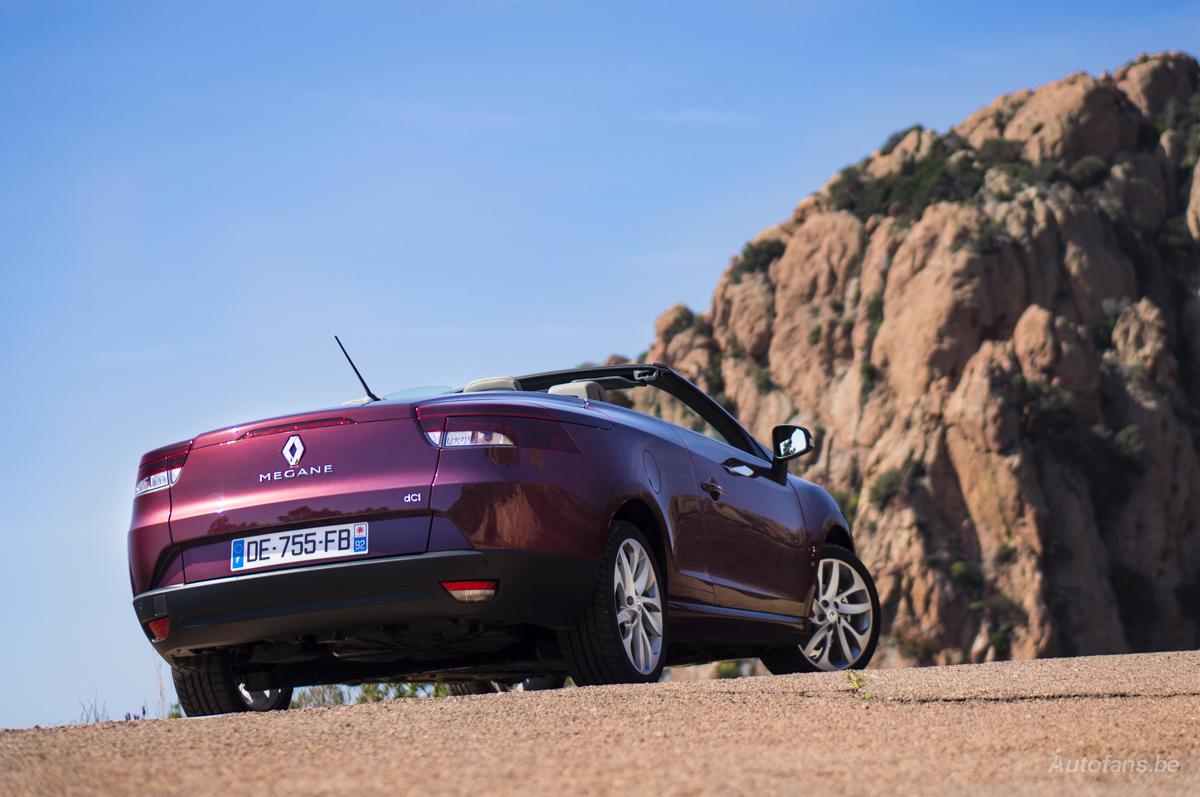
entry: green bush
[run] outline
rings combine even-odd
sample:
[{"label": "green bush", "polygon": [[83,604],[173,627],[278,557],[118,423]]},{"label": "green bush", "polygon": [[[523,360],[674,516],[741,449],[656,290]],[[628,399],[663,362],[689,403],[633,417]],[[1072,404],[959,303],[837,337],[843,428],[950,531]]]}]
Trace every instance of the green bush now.
[{"label": "green bush", "polygon": [[816,324],[810,331],[808,335],[808,342],[810,346],[815,346],[819,344],[823,328],[822,324]]},{"label": "green bush", "polygon": [[1064,390],[1043,381],[1030,381],[1018,375],[1014,380],[1022,430],[1025,436],[1036,443],[1044,442],[1059,445],[1070,445],[1073,441],[1073,435],[1076,425],[1076,416],[1071,407],[1071,396]]},{"label": "green bush", "polygon": [[1115,431],[1105,424],[1085,427],[1071,407],[1070,393],[1044,382],[1029,381],[1017,376],[1015,382],[1023,435],[1035,445],[1046,444],[1061,458],[1078,466],[1088,481],[1094,510],[1101,528],[1107,528],[1132,491],[1135,478],[1144,466],[1144,443],[1140,429],[1135,425],[1129,425]]},{"label": "green bush", "polygon": [[723,364],[724,354],[720,352],[716,352],[712,357],[709,369],[705,372],[704,376],[707,383],[706,387],[709,394],[715,397],[718,395],[724,396],[726,390],[726,386],[723,373]]},{"label": "green bush", "polygon": [[1200,94],[1194,94],[1188,102],[1181,102],[1175,97],[1170,97],[1164,107],[1164,111],[1155,121],[1155,125],[1160,134],[1170,129],[1176,129],[1189,132],[1192,127],[1200,126]]},{"label": "green bush", "polygon": [[748,242],[734,262],[731,273],[731,280],[735,283],[740,282],[743,275],[756,272],[766,272],[774,262],[778,260],[784,253],[786,246],[782,241],[774,240],[766,240],[758,243]]},{"label": "green bush", "polygon": [[866,316],[872,336],[872,337],[881,325],[884,319],[884,300],[883,293],[881,292],[873,295],[868,301],[866,309]]},{"label": "green bush", "polygon": [[997,658],[1007,658],[1011,651],[1011,641],[1015,629],[1027,625],[1028,618],[1024,610],[1001,593],[994,593],[984,601],[984,613],[994,627],[988,639],[996,653]]},{"label": "green bush", "polygon": [[872,504],[881,509],[885,508],[893,499],[910,489],[918,478],[924,475],[924,466],[913,460],[909,460],[903,466],[890,469],[881,474],[872,485],[870,489],[869,498]]},{"label": "green bush", "polygon": [[986,166],[993,166],[998,164],[1015,163],[1021,159],[1021,147],[1019,143],[999,138],[985,140],[977,150],[976,154],[979,161]]},{"label": "green bush", "polygon": [[860,400],[862,404],[866,404],[878,381],[879,377],[879,373],[875,368],[868,360],[864,359],[860,365],[861,391]]},{"label": "green bush", "polygon": [[724,661],[718,663],[716,671],[716,678],[721,679],[737,678],[741,676],[740,662],[736,660]]},{"label": "green bush", "polygon": [[1124,427],[1115,434],[1112,440],[1112,449],[1115,455],[1129,463],[1142,466],[1145,447],[1143,436],[1139,427],[1131,424]]},{"label": "green bush", "polygon": [[664,331],[663,335],[664,339],[669,339],[692,327],[695,323],[696,317],[692,310],[684,307],[683,311],[675,321]]},{"label": "green bush", "polygon": [[1190,254],[1195,251],[1195,243],[1188,229],[1185,216],[1181,214],[1166,219],[1159,232],[1157,242],[1159,250],[1165,254],[1169,254],[1180,251]]},{"label": "green bush", "polygon": [[924,127],[920,124],[915,124],[892,133],[880,148],[881,154],[886,155],[891,154],[900,143],[913,131],[924,131]]},{"label": "green bush", "polygon": [[1093,155],[1087,155],[1075,162],[1069,169],[1067,173],[1067,179],[1077,190],[1083,190],[1099,184],[1107,177],[1109,170],[1107,163],[1100,157]]},{"label": "green bush", "polygon": [[952,580],[966,587],[977,590],[983,586],[983,577],[977,566],[971,563],[961,560],[957,560],[950,565],[948,573]]},{"label": "green bush", "polygon": [[766,369],[755,366],[753,373],[753,379],[756,387],[759,394],[764,394],[770,392],[774,384],[769,373]]},{"label": "green bush", "polygon": [[872,503],[882,509],[895,497],[902,491],[904,483],[903,469],[893,468],[880,475],[873,484],[870,490],[870,498]]},{"label": "green bush", "polygon": [[986,218],[972,240],[970,249],[979,254],[986,255],[995,254],[1001,250],[1006,234],[998,222],[990,218]]},{"label": "green bush", "polygon": [[881,179],[870,178],[853,167],[844,170],[830,188],[830,198],[835,207],[852,213],[865,222],[873,215],[894,213],[904,220],[918,219],[929,205],[942,201],[962,201],[973,197],[982,184],[982,174],[975,169],[969,158],[964,158],[951,163],[949,159],[950,152],[943,146],[938,146],[933,153],[898,172]]},{"label": "green bush", "polygon": [[834,489],[830,489],[829,494],[840,507],[845,518],[853,529],[858,508],[859,493],[853,490],[848,492]]},{"label": "green bush", "polygon": [[983,172],[991,168],[996,168],[1029,185],[1046,185],[1065,179],[1059,165],[1051,161],[1044,161],[1035,165],[1024,161],[1022,157],[1022,148],[1020,144],[1002,139],[991,139],[982,143],[976,152],[976,158]]},{"label": "green bush", "polygon": [[1105,351],[1113,348],[1112,335],[1120,315],[1128,305],[1128,300],[1105,299],[1101,306],[1103,317],[1099,326],[1095,331],[1094,338],[1098,350]]},{"label": "green bush", "polygon": [[995,650],[996,658],[1000,660],[1007,659],[1011,652],[1011,644],[1013,629],[1009,626],[1003,625],[994,629],[989,636],[989,640],[991,647]]}]

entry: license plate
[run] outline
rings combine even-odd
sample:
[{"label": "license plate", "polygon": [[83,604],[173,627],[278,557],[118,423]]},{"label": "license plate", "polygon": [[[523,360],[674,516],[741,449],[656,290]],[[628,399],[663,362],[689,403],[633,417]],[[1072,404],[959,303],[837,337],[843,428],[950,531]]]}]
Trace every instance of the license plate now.
[{"label": "license plate", "polygon": [[368,554],[369,545],[368,524],[364,522],[260,535],[233,540],[231,547],[230,562],[231,570],[236,572],[267,566],[298,563],[331,558]]}]

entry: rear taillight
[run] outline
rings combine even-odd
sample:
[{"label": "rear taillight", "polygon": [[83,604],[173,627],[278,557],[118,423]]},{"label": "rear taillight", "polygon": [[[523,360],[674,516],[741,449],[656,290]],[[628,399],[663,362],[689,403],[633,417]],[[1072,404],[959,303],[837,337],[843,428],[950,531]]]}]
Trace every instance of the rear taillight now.
[{"label": "rear taillight", "polygon": [[192,444],[192,440],[151,451],[143,456],[139,465],[135,487],[135,496],[163,489],[169,487],[178,481]]},{"label": "rear taillight", "polygon": [[509,447],[560,451],[570,453],[578,453],[579,449],[561,424],[557,421],[537,418],[467,415],[447,417],[422,415],[418,408],[422,430],[427,440],[432,444],[441,448],[492,447]]},{"label": "rear taillight", "polygon": [[482,446],[514,446],[515,442],[509,435],[502,431],[495,429],[479,428],[479,424],[462,424],[468,428],[456,429],[452,431],[434,430],[426,430],[426,438],[435,445],[443,447]]},{"label": "rear taillight", "polygon": [[444,581],[440,583],[452,597],[461,602],[479,602],[491,599],[496,593],[498,586],[498,580],[472,580],[470,581]]}]

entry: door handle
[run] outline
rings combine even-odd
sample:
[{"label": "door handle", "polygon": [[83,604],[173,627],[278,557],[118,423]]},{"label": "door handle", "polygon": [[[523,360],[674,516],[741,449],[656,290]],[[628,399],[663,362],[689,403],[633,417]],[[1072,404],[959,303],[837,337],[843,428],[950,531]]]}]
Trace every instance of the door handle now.
[{"label": "door handle", "polygon": [[723,463],[722,466],[726,472],[732,475],[747,477],[752,477],[757,475],[753,467],[747,463],[731,458]]},{"label": "door handle", "polygon": [[710,477],[706,482],[701,483],[700,487],[704,491],[715,501],[720,499],[723,493],[723,488],[716,482],[714,478]]}]

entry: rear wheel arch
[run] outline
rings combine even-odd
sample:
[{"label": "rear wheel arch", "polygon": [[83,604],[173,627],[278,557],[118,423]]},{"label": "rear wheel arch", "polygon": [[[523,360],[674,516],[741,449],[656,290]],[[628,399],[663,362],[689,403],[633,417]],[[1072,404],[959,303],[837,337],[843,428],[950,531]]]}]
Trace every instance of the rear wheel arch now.
[{"label": "rear wheel arch", "polygon": [[612,522],[621,521],[629,522],[638,528],[646,537],[658,562],[664,581],[669,580],[669,561],[663,528],[658,517],[652,508],[641,499],[631,498],[621,505],[612,518]]}]

